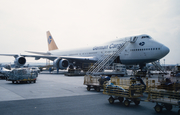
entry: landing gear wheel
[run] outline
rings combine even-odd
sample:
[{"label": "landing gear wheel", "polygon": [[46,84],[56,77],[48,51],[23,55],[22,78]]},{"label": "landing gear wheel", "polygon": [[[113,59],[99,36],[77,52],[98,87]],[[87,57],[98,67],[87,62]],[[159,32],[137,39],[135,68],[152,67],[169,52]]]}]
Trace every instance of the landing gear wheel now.
[{"label": "landing gear wheel", "polygon": [[154,108],[157,113],[161,113],[162,111],[162,106],[161,106],[157,104]]},{"label": "landing gear wheel", "polygon": [[120,97],[118,98],[121,103],[123,102],[124,98],[122,97]]},{"label": "landing gear wheel", "polygon": [[96,90],[98,92],[100,92],[100,87],[97,87]]},{"label": "landing gear wheel", "polygon": [[129,107],[130,103],[130,101],[126,99],[124,102],[124,105],[127,107]]},{"label": "landing gear wheel", "polygon": [[167,111],[171,111],[172,109],[172,105],[166,104],[165,107]]},{"label": "landing gear wheel", "polygon": [[113,104],[114,103],[114,99],[115,98],[111,97],[108,99],[110,104]]},{"label": "landing gear wheel", "polygon": [[87,86],[87,91],[90,91],[91,87],[92,86]]}]

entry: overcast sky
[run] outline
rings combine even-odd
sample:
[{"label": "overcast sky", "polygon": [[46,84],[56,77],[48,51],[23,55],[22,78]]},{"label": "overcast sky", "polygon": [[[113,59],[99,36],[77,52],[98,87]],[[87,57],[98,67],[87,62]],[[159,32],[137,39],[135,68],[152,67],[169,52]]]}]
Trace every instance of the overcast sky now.
[{"label": "overcast sky", "polygon": [[[17,54],[28,54],[23,51],[29,50],[32,51],[42,51],[46,52],[48,49],[47,44],[46,31],[50,31],[59,49],[71,49],[89,46],[95,44],[112,40],[118,38],[142,34],[147,34],[157,41],[158,41],[170,48],[170,52],[167,56],[162,59],[162,63],[164,63],[163,59],[165,59],[165,63],[170,64],[175,64],[180,63],[180,0],[0,0],[0,32],[1,38],[0,47],[0,53]],[[0,57],[0,62],[11,62],[15,59],[12,57],[5,57]],[[27,61],[35,61],[32,58]]]}]

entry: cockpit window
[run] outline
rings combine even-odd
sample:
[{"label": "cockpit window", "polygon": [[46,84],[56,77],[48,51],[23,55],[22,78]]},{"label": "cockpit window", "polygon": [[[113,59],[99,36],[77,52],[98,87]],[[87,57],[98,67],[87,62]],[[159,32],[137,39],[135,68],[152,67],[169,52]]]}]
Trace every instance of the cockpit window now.
[{"label": "cockpit window", "polygon": [[142,38],[151,38],[148,36],[142,36]]}]

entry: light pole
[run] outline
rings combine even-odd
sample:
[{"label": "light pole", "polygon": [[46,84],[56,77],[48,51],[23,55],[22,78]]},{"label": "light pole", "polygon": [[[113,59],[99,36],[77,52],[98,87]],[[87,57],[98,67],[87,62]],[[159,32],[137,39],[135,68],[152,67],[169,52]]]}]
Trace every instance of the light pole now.
[{"label": "light pole", "polygon": [[164,72],[166,68],[165,67],[165,58],[164,61]]}]

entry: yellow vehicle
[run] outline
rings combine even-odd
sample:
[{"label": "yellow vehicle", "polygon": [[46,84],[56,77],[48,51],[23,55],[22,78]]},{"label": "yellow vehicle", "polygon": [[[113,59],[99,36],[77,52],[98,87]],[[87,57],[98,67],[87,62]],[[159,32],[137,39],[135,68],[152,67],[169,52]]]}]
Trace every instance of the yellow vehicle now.
[{"label": "yellow vehicle", "polygon": [[94,88],[96,91],[100,92],[101,89],[103,89],[103,84],[110,79],[108,76],[95,76],[87,75],[85,76],[84,77],[84,85],[87,85],[87,90],[89,91],[92,89],[90,88]]},{"label": "yellow vehicle", "polygon": [[[172,106],[176,106],[180,107],[180,91],[176,92],[178,91],[169,91],[162,89],[151,89],[148,94],[149,94],[148,97],[148,101],[152,102],[156,102],[156,104],[154,108],[157,113],[163,112],[162,111],[162,109],[165,108],[167,108],[165,109],[169,111],[174,107]],[[180,115],[180,110],[179,108],[178,115]]]},{"label": "yellow vehicle", "polygon": [[124,100],[124,104],[127,108],[129,106],[131,102],[133,102],[137,105],[141,104],[140,103],[140,100],[142,99],[138,98],[143,96],[143,93],[146,88],[146,86],[142,80],[142,79],[138,78],[140,79],[132,78],[127,80],[125,79],[121,79],[117,77],[113,77],[112,79],[111,77],[111,81],[110,85],[108,85],[104,86],[104,89],[103,94],[109,95],[110,96],[109,99],[108,98],[110,104],[113,104],[115,100],[119,100],[122,103]]},{"label": "yellow vehicle", "polygon": [[[169,86],[164,84],[168,83],[166,80],[165,82],[163,78],[160,79],[158,79],[160,83],[161,84],[156,84],[154,83],[153,85],[149,85],[148,92],[148,96],[147,101],[151,102],[155,102],[156,104],[154,108],[157,113],[161,113],[163,108],[167,108],[165,109],[169,111],[174,107],[172,106],[176,107],[179,107],[180,109],[180,90],[176,88],[180,87],[180,84],[174,83],[174,84]],[[178,115],[180,115],[180,110],[179,108]],[[163,86],[162,84],[163,82]]]}]

